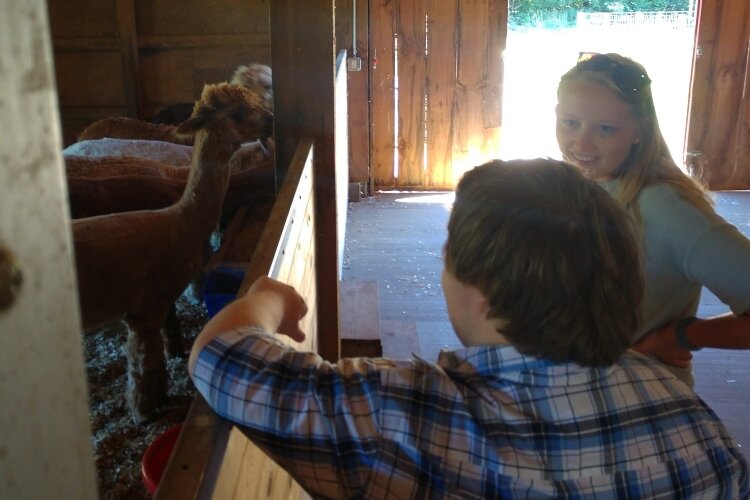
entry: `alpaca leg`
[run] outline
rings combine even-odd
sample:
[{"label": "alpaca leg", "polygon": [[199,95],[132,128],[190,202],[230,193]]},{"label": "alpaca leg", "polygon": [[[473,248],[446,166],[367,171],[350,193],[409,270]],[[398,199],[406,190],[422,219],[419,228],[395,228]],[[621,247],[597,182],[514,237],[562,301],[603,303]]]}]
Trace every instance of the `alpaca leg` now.
[{"label": "alpaca leg", "polygon": [[131,321],[125,320],[128,325],[127,348],[128,374],[126,394],[127,402],[133,420],[138,423],[142,422],[153,416],[157,407],[166,400],[167,388],[167,374],[165,360],[163,352],[164,346],[159,327],[147,327],[142,324],[135,324]]},{"label": "alpaca leg", "polygon": [[177,312],[176,304],[173,304],[170,308],[169,314],[166,320],[164,328],[165,355],[169,356],[170,358],[179,357],[184,357],[185,353],[183,343],[181,327]]}]

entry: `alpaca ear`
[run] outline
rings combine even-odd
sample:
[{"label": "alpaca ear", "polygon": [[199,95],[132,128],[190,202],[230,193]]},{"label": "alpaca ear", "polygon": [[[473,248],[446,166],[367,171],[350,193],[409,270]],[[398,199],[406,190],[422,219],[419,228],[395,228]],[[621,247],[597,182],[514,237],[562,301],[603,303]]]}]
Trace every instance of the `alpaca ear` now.
[{"label": "alpaca ear", "polygon": [[205,127],[208,120],[206,116],[202,115],[198,115],[190,118],[185,121],[176,127],[175,134],[180,137],[190,137],[195,135],[198,131]]}]

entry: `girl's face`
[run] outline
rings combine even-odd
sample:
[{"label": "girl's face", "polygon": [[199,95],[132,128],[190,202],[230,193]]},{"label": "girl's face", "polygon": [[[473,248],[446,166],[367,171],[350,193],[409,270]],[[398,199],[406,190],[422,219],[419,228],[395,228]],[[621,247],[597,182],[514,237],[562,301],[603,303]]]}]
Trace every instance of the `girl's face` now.
[{"label": "girl's face", "polygon": [[597,180],[610,180],[618,167],[625,161],[633,145],[639,142],[639,129],[627,103],[623,102],[614,91],[599,83],[573,79],[563,84],[560,90],[556,112],[556,134],[559,147],[565,160],[583,169],[590,178]]}]

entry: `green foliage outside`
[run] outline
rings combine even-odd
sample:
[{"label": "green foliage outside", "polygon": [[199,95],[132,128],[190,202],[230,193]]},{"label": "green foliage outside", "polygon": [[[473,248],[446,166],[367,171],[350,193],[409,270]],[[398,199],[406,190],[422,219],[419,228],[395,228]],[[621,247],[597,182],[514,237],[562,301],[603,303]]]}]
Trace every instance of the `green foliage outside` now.
[{"label": "green foliage outside", "polygon": [[511,28],[532,27],[543,27],[547,28],[570,27],[574,26],[577,12],[625,12],[688,11],[694,4],[696,0],[621,0],[617,1],[609,0],[509,0],[509,24]]}]

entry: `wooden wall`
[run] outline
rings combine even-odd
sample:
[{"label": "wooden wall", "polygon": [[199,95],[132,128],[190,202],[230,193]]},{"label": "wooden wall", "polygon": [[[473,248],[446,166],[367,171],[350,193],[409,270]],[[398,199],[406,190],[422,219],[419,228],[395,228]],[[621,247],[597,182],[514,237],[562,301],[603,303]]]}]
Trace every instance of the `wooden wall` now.
[{"label": "wooden wall", "polygon": [[198,0],[137,2],[133,0],[47,0],[53,44],[64,144],[69,145],[86,125],[102,117],[119,115],[150,119],[161,107],[171,104],[192,102],[198,98],[204,84],[228,80],[238,65],[253,62],[270,64],[269,0],[215,0],[208,2]]},{"label": "wooden wall", "polygon": [[696,39],[696,51],[694,61],[687,129],[686,162],[696,170],[711,189],[717,190],[738,189],[750,189],[750,3],[745,1],[723,0],[703,0],[699,5]]},{"label": "wooden wall", "polygon": [[502,57],[507,29],[507,2],[500,0],[482,0],[471,2],[455,0],[415,0],[407,2],[374,1],[370,1],[370,50],[377,53],[377,62],[371,69],[372,112],[371,167],[375,186],[402,188],[452,188],[466,169],[497,155],[501,122],[502,90]]}]

